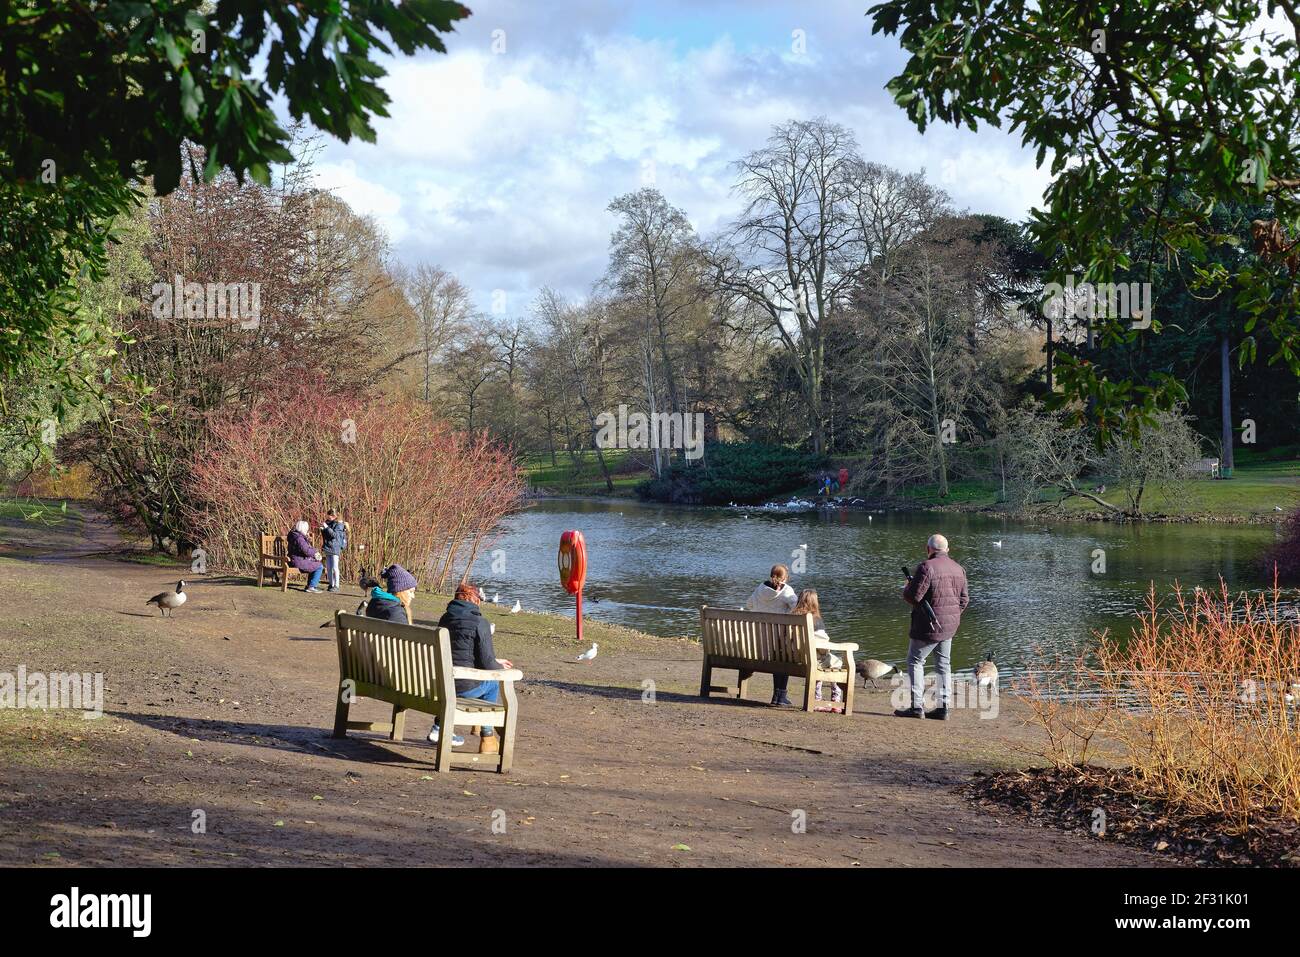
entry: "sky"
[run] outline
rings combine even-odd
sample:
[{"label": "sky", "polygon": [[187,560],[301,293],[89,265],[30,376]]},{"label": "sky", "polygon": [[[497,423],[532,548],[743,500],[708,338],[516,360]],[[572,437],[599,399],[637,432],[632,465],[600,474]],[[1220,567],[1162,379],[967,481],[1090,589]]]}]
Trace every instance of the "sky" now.
[{"label": "sky", "polygon": [[614,216],[605,208],[617,196],[651,184],[685,213],[702,237],[717,233],[740,211],[733,162],[763,144],[775,124],[823,116],[854,131],[864,158],[907,172],[921,171],[950,194],[957,208],[1021,220],[1040,199],[1049,179],[1017,137],[995,129],[973,132],[933,125],[921,136],[883,88],[906,60],[894,37],[872,36],[867,0],[681,0],[470,0],[473,15],[446,38],[449,53],[384,59],[390,118],[376,118],[377,143],[327,141],[316,162],[317,182],[384,227],[398,261],[437,264],[459,277],[483,312],[524,319],[540,286],[548,285],[573,298],[584,297],[605,272]]}]

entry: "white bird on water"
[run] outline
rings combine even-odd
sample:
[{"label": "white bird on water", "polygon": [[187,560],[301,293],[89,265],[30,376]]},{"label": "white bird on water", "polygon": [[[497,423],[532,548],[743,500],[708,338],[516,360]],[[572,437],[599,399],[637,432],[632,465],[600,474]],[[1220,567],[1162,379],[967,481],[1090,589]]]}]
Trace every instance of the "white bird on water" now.
[{"label": "white bird on water", "polygon": [[994,548],[1002,548],[1003,544],[1002,540],[996,540],[992,542]]},{"label": "white bird on water", "polygon": [[591,648],[581,654],[577,658],[578,661],[589,661],[595,658],[598,653],[598,644],[593,641]]},{"label": "white bird on water", "polygon": [[510,611],[513,614],[519,613],[522,609],[521,602],[517,599]]}]

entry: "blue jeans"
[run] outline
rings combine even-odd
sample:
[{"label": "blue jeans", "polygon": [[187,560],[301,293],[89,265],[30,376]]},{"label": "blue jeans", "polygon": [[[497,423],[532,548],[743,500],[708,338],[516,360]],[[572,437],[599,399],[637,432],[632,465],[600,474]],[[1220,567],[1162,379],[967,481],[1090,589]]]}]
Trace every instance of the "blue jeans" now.
[{"label": "blue jeans", "polygon": [[[501,681],[481,681],[473,687],[456,693],[456,698],[475,698],[495,704],[501,704]],[[483,736],[488,737],[496,733],[494,728],[483,728]]]},{"label": "blue jeans", "polygon": [[936,662],[936,677],[939,707],[947,708],[951,705],[952,682],[950,666],[951,639],[936,643],[922,642],[911,638],[907,660],[912,708],[923,708],[924,674],[924,663],[931,653],[937,649]]},{"label": "blue jeans", "polygon": [[314,571],[309,574],[309,580],[307,586],[308,589],[317,587],[321,579],[323,571],[323,567],[319,567]]}]

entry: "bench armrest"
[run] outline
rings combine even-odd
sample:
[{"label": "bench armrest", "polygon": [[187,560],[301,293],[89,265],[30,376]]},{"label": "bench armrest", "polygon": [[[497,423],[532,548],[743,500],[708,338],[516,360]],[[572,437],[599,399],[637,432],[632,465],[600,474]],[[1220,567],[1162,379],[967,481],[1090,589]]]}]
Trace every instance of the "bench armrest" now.
[{"label": "bench armrest", "polygon": [[858,644],[852,643],[817,642],[815,646],[819,649],[826,649],[836,651],[841,651],[852,652],[858,650]]},{"label": "bench armrest", "polygon": [[480,681],[486,681],[511,682],[523,679],[523,673],[517,669],[509,669],[489,670],[455,666],[451,669],[453,679],[464,679]]}]

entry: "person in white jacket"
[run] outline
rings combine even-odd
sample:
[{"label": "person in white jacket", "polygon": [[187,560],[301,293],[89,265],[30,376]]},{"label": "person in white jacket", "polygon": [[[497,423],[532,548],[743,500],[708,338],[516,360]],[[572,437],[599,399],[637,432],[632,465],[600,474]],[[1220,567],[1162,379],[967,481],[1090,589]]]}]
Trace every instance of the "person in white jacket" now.
[{"label": "person in white jacket", "polygon": [[[777,564],[772,567],[768,580],[757,586],[745,605],[745,610],[752,611],[786,614],[791,613],[798,600],[797,595],[788,583],[789,572],[785,565]],[[787,694],[788,675],[773,675],[773,695],[771,703],[773,706],[794,707]]]}]

